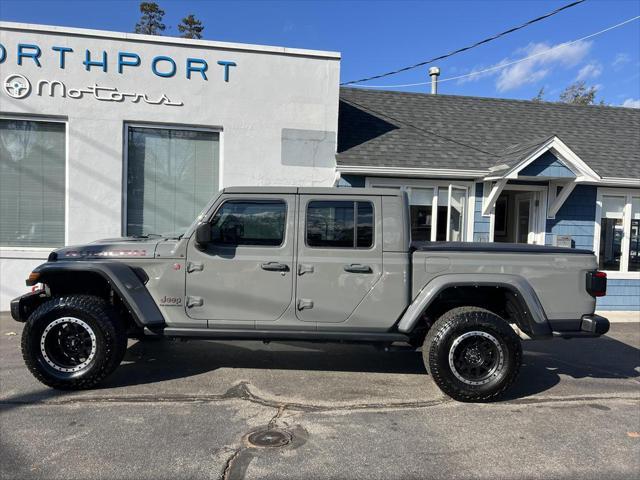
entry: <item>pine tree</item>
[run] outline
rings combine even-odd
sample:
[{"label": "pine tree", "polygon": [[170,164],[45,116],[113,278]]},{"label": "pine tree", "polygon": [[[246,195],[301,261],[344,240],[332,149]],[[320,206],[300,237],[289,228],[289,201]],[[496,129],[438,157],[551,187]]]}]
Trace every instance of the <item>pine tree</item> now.
[{"label": "pine tree", "polygon": [[544,87],[541,87],[537,95],[533,98],[532,97],[532,101],[537,102],[543,102],[544,100]]},{"label": "pine tree", "polygon": [[140,20],[135,27],[135,33],[151,35],[161,35],[167,27],[162,22],[165,12],[154,2],[140,2],[140,8],[141,16]]},{"label": "pine tree", "polygon": [[178,25],[178,29],[181,34],[180,36],[183,38],[194,39],[201,39],[204,28],[201,21],[196,18],[192,13],[186,17],[182,19],[181,23]]}]

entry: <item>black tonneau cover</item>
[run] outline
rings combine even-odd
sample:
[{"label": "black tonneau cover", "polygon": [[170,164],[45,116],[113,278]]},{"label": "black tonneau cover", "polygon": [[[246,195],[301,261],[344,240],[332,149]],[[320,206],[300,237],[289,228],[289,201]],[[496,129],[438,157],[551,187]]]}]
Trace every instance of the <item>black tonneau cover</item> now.
[{"label": "black tonneau cover", "polygon": [[539,254],[594,254],[591,250],[538,245],[509,243],[467,242],[412,242],[411,247],[411,251],[457,251],[499,253],[516,253]]}]

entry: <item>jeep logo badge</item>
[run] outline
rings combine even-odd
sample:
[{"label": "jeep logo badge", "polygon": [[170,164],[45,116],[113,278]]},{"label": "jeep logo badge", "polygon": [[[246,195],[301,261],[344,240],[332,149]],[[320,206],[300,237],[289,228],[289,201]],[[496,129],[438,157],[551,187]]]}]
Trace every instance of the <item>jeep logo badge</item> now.
[{"label": "jeep logo badge", "polygon": [[178,306],[182,305],[182,298],[180,297],[165,296],[159,300],[159,305],[162,306]]}]

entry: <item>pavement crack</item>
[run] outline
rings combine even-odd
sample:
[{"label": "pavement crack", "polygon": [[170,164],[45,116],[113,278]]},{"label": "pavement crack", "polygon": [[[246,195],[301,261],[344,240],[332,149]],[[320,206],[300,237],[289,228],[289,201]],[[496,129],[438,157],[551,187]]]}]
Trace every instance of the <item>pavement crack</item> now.
[{"label": "pavement crack", "polygon": [[[240,382],[222,394],[210,394],[188,395],[179,394],[165,395],[150,394],[107,396],[77,396],[46,398],[11,397],[0,400],[0,405],[13,406],[65,405],[115,403],[137,403],[141,404],[178,403],[195,403],[203,404],[236,400],[247,401],[264,407],[277,409],[274,417],[270,420],[269,425],[275,425],[286,411],[305,413],[341,412],[369,410],[408,409],[413,409],[434,407],[445,404],[458,404],[453,400],[445,396],[427,400],[356,403],[340,405],[330,405],[287,401],[270,399],[252,391],[251,386],[248,382]],[[499,406],[504,405],[539,404],[566,402],[574,403],[600,401],[622,401],[637,400],[637,395],[626,395],[607,395],[544,397],[528,397],[492,402],[491,405]]]},{"label": "pavement crack", "polygon": [[278,408],[277,412],[269,422],[268,424],[268,428],[270,429],[275,427],[278,420],[283,414],[288,405],[284,404],[283,404],[278,407]]},{"label": "pavement crack", "polygon": [[222,474],[220,478],[223,480],[232,480],[233,466],[235,461],[240,454],[244,447],[241,447],[234,450],[230,456],[225,462]]},{"label": "pavement crack", "polygon": [[627,401],[632,400],[637,401],[637,394],[632,396],[621,395],[605,396],[577,396],[555,397],[522,398],[510,400],[507,402],[499,402],[496,404],[513,405],[524,405],[522,404],[530,405],[552,403],[558,403],[562,402],[567,403],[581,403],[597,401]]}]

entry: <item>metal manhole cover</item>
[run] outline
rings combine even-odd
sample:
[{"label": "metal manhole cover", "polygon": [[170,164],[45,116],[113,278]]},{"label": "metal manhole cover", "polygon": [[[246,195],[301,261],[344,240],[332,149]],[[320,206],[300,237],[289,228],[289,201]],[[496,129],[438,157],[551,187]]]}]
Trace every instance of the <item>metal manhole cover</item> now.
[{"label": "metal manhole cover", "polygon": [[277,430],[269,429],[271,430],[263,430],[252,433],[247,437],[247,441],[251,444],[258,447],[281,447],[290,444],[291,438],[287,433]]}]

